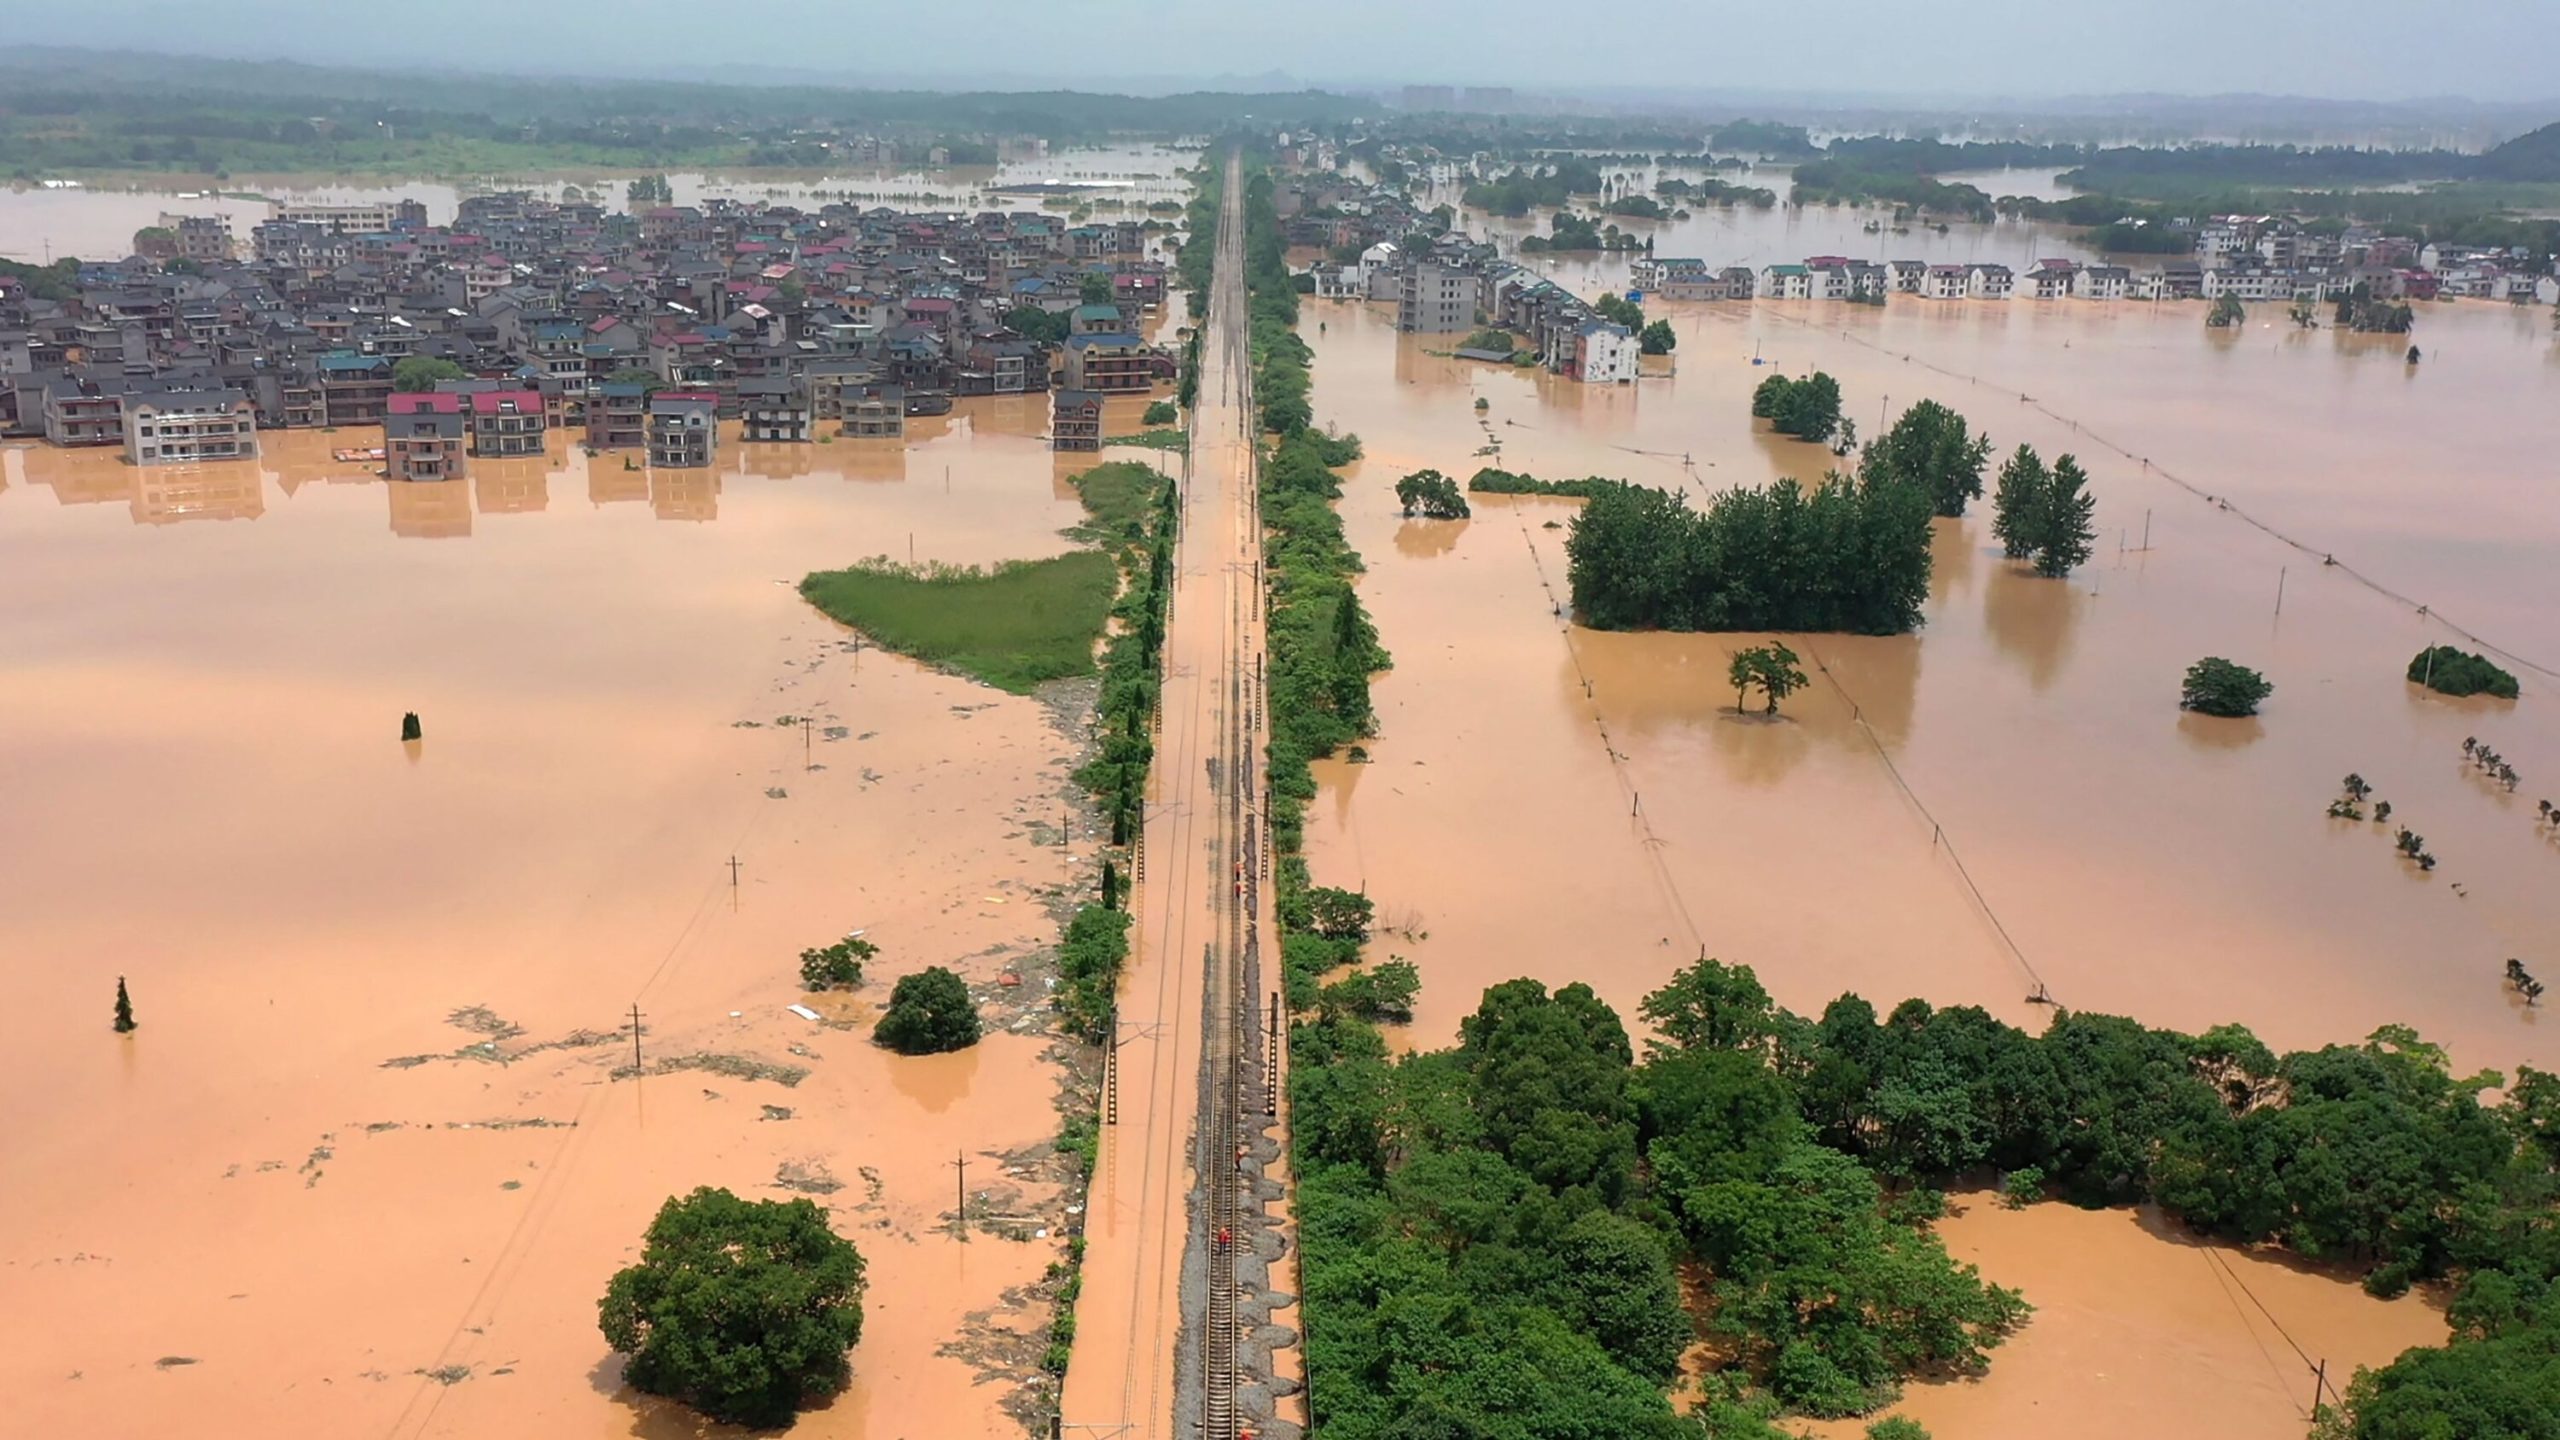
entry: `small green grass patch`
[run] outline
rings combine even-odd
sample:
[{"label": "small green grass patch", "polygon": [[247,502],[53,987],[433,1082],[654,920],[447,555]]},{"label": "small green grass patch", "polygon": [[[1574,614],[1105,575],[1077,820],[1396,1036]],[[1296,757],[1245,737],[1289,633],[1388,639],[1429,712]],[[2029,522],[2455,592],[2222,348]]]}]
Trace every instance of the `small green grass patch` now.
[{"label": "small green grass patch", "polygon": [[819,609],[889,649],[957,671],[1014,694],[1028,693],[1042,682],[1094,673],[1094,648],[1118,586],[1117,564],[1108,552],[1087,550],[1041,560],[1007,562],[991,568],[940,565],[906,566],[879,557],[842,570],[815,572],[801,582],[800,593]]},{"label": "small green grass patch", "polygon": [[1046,559],[1011,561],[991,567],[900,564],[882,556],[804,577],[799,593],[824,613],[896,652],[953,670],[1012,693],[1027,694],[1042,682],[1095,674],[1095,648],[1120,588],[1122,560],[1144,542],[1146,521],[1165,481],[1156,468],[1122,460],[1101,464],[1071,478],[1089,518],[1067,534],[1097,547]]}]

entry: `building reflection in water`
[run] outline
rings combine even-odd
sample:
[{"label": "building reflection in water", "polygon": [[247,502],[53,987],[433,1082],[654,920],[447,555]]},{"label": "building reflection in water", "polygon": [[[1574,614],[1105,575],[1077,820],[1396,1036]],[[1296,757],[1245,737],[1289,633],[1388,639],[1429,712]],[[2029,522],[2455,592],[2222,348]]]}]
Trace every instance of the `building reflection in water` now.
[{"label": "building reflection in water", "polygon": [[467,538],[472,532],[471,486],[460,480],[383,482],[389,496],[391,528],[394,534],[404,538]]},{"label": "building reflection in water", "polygon": [[906,477],[908,451],[904,441],[893,438],[842,439],[829,447],[829,460],[838,466],[845,480],[867,482],[900,481]]},{"label": "building reflection in water", "polygon": [[633,459],[608,453],[592,457],[587,467],[589,499],[592,505],[600,506],[614,503],[646,501],[650,498],[650,482],[648,472]]},{"label": "building reflection in water", "polygon": [[549,463],[543,459],[475,460],[470,471],[478,512],[484,515],[538,513],[547,509]]},{"label": "building reflection in water", "polygon": [[264,513],[264,478],[255,461],[244,460],[221,464],[132,466],[133,470],[131,511],[136,524],[167,524],[196,519],[255,519]]},{"label": "building reflection in water", "polygon": [[653,468],[646,472],[653,509],[658,519],[704,522],[716,520],[721,481],[719,472],[710,468],[668,468]]},{"label": "building reflection in water", "polygon": [[753,475],[771,478],[790,478],[808,475],[816,468],[816,445],[812,443],[741,443],[729,452],[735,457],[731,470],[740,475]]}]

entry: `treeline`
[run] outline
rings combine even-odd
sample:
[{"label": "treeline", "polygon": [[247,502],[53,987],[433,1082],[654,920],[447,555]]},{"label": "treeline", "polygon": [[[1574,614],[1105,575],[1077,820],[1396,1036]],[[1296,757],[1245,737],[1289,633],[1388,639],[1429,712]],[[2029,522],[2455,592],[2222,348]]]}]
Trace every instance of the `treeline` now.
[{"label": "treeline", "polygon": [[1842,160],[1821,160],[1795,167],[1790,200],[1796,204],[1852,204],[1887,203],[1919,213],[1955,216],[1987,222],[1997,215],[1992,197],[1970,184],[1948,184],[1916,172],[1866,170]]},{"label": "treeline", "polygon": [[[1368,927],[1368,901],[1350,893],[1313,886],[1302,850],[1304,808],[1316,795],[1311,763],[1353,745],[1375,731],[1369,677],[1391,663],[1352,583],[1362,568],[1332,504],[1341,494],[1336,468],[1359,457],[1359,440],[1313,429],[1309,401],[1311,352],[1294,330],[1298,298],[1291,287],[1268,175],[1257,171],[1248,181],[1244,211],[1256,398],[1263,429],[1274,441],[1259,470],[1266,597],[1268,739],[1266,803],[1270,824],[1283,981],[1294,1009],[1316,1004],[1323,975],[1355,956]],[[1372,974],[1369,1004],[1393,1007]]]},{"label": "treeline", "polygon": [[1598,168],[1584,161],[1568,160],[1556,164],[1515,168],[1497,177],[1468,184],[1461,197],[1466,206],[1495,215],[1513,217],[1525,215],[1531,208],[1565,206],[1575,195],[1599,195],[1604,188],[1604,177]]},{"label": "treeline", "polygon": [[1657,182],[1654,188],[1656,193],[1675,200],[1729,207],[1742,204],[1761,209],[1772,208],[1777,200],[1774,192],[1762,187],[1735,184],[1710,177],[1694,180],[1678,177],[1669,177]]},{"label": "treeline", "polygon": [[1573,523],[1566,545],[1573,607],[1583,623],[1599,629],[1814,631],[1897,634],[1917,626],[1929,586],[1931,498],[1920,486],[1864,482],[1834,473],[1809,490],[1788,479],[1762,489],[1737,488],[1715,496],[1704,513],[1690,509],[1683,497],[1658,489],[1629,485],[1599,487]]},{"label": "treeline", "polygon": [[[1077,477],[1078,487],[1104,524],[1120,527],[1102,537],[1118,558],[1122,587],[1110,614],[1119,622],[1104,643],[1096,705],[1099,751],[1075,773],[1109,818],[1112,847],[1131,845],[1141,825],[1147,777],[1153,756],[1152,719],[1161,690],[1161,663],[1172,583],[1172,553],[1180,503],[1176,483],[1144,464],[1114,461]],[[1056,1001],[1071,1031],[1089,1040],[1106,1037],[1118,976],[1127,951],[1127,917],[1112,918],[1120,903],[1115,864],[1107,860],[1101,902],[1083,907],[1070,922],[1061,951],[1061,988]],[[1095,504],[1096,497],[1117,493],[1118,504]]]},{"label": "treeline", "polygon": [[[1948,1255],[1926,1226],[1944,1207],[1936,1186],[1998,1170],[2016,1203],[2051,1194],[2091,1206],[2155,1202],[2196,1232],[2368,1267],[2367,1288],[2390,1295],[2421,1279],[2451,1278],[2453,1342],[2356,1377],[2323,1433],[2348,1440],[2444,1435],[2544,1435],[2560,1367],[2560,1230],[2560,1078],[2526,1068],[2494,1107],[2480,1102],[2500,1076],[2454,1077],[2440,1050],[2393,1026],[2358,1044],[2278,1056],[2239,1025],[2193,1035],[2065,1010],[2038,1036],[1969,1008],[1905,1001],[1886,1015],[1846,994],[1812,1020],[1774,1006],[1750,969],[1707,961],[1682,971],[1641,1006],[1659,1037],[1639,1061],[1617,1016],[1580,984],[1552,993],[1526,979],[1490,988],[1453,1047],[1393,1060],[1375,1029],[1336,1011],[1298,1025],[1291,1085],[1299,1168],[1312,1412],[1328,1434],[1775,1440],[1777,1407],[1826,1417],[1888,1404],[1907,1375],[1978,1372],[2030,1307]],[[1697,1321],[1720,1342],[1705,1406],[1681,1420],[1662,1397]],[[1684,1312],[1673,1266],[1686,1259],[1705,1277],[1700,1315]]]},{"label": "treeline", "polygon": [[1479,469],[1469,480],[1467,488],[1470,492],[1494,494],[1527,494],[1589,498],[1601,488],[1626,483],[1599,476],[1559,480],[1542,480],[1523,472],[1512,472],[1489,466]]},{"label": "treeline", "polygon": [[212,66],[195,57],[14,45],[0,62],[0,86],[15,117],[71,118],[145,138],[188,131],[152,128],[171,115],[222,115],[228,123],[296,122],[314,116],[393,123],[538,129],[532,139],[563,123],[689,125],[732,132],[762,127],[784,134],[813,120],[902,132],[1040,136],[1064,142],[1133,134],[1173,136],[1212,133],[1246,121],[1295,125],[1338,122],[1381,113],[1376,101],[1314,90],[1255,94],[1203,91],[1155,97],[1059,90],[949,92],[578,77],[574,75],[437,74],[431,105],[385,106],[382,97],[417,93],[406,77],[379,70],[277,61],[228,60]]}]

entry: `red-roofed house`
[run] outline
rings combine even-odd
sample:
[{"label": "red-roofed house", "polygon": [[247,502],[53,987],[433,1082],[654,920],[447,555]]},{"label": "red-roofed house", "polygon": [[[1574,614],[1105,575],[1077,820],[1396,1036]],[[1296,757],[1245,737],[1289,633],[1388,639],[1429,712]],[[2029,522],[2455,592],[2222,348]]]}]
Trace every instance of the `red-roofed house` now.
[{"label": "red-roofed house", "polygon": [[466,396],[448,392],[395,392],[386,397],[384,418],[386,473],[390,479],[406,481],[437,481],[461,477],[463,470]]},{"label": "red-roofed house", "polygon": [[470,454],[479,457],[518,457],[543,454],[548,419],[541,394],[531,389],[476,391],[468,394],[470,426]]}]

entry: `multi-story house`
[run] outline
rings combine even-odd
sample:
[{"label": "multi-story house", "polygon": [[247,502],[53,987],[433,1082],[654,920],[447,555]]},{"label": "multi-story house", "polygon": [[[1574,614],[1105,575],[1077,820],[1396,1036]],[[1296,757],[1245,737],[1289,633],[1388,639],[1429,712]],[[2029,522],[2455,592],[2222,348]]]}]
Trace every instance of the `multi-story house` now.
[{"label": "multi-story house", "polygon": [[123,410],[130,384],[122,377],[85,375],[58,377],[45,385],[43,393],[43,433],[48,443],[58,446],[92,446],[120,444],[124,437]]},{"label": "multi-story house", "polygon": [[598,386],[590,397],[586,413],[588,447],[599,451],[644,448],[647,442],[648,386],[636,381],[619,381]]},{"label": "multi-story house", "polygon": [[1640,373],[1640,349],[1635,335],[1623,325],[1595,320],[1585,324],[1579,331],[1574,374],[1585,383],[1633,383]]},{"label": "multi-story house", "polygon": [[2008,300],[2014,290],[2015,277],[2009,266],[1993,263],[1976,263],[1969,266],[1968,294],[1975,298]]},{"label": "multi-story house", "polygon": [[2132,293],[2132,275],[2127,267],[2115,265],[2093,265],[2078,269],[2072,280],[2072,292],[2076,297],[2100,300],[2116,300],[2125,298]]},{"label": "multi-story house", "polygon": [[159,225],[176,233],[179,257],[200,264],[229,262],[235,258],[235,246],[229,217],[218,213],[211,215],[181,215],[164,212],[159,217]]},{"label": "multi-story house", "polygon": [[2027,271],[2020,284],[2021,292],[2028,298],[2039,300],[2060,299],[2072,293],[2079,267],[2071,260],[2047,258],[2039,261]]},{"label": "multi-story house", "polygon": [[1930,267],[1926,262],[1914,259],[1903,259],[1886,262],[1887,285],[1891,293],[1919,295],[1924,293],[1926,278]]},{"label": "multi-story house", "polygon": [[1058,451],[1083,452],[1098,451],[1101,445],[1104,397],[1093,391],[1063,387],[1053,393],[1052,420],[1052,449]]},{"label": "multi-story house", "polygon": [[123,409],[125,456],[134,465],[187,463],[255,457],[259,453],[254,406],[245,392],[235,389],[142,392],[128,397]]},{"label": "multi-story house", "polygon": [[1970,292],[1971,274],[1967,266],[1955,264],[1934,264],[1927,267],[1923,293],[1926,298],[1937,300],[1952,300],[1965,298]]},{"label": "multi-story house", "polygon": [[1143,392],[1152,388],[1154,376],[1151,356],[1137,336],[1126,334],[1078,334],[1069,336],[1065,344],[1066,366],[1065,385],[1072,389],[1117,393]]},{"label": "multi-story house", "polygon": [[1473,272],[1430,261],[1416,263],[1399,288],[1397,330],[1408,333],[1456,333],[1473,329],[1480,308],[1481,282]]},{"label": "multi-story house", "polygon": [[848,437],[860,439],[903,439],[908,411],[908,396],[903,386],[871,380],[845,388],[842,433]]},{"label": "multi-story house", "polygon": [[527,389],[483,389],[467,394],[471,454],[476,457],[521,457],[544,454],[549,413],[541,393]]},{"label": "multi-story house", "polygon": [[648,463],[653,467],[692,468],[711,465],[718,443],[717,396],[706,391],[667,390],[649,397],[647,408]]},{"label": "multi-story house", "polygon": [[382,419],[387,478],[404,481],[439,481],[458,478],[463,474],[467,427],[464,395],[452,392],[402,392],[389,395]]},{"label": "multi-story house", "polygon": [[797,443],[811,440],[812,414],[805,386],[799,381],[783,378],[740,380],[738,390],[743,439],[749,443]]},{"label": "multi-story house", "polygon": [[387,356],[338,351],[321,355],[316,363],[323,410],[323,423],[330,426],[372,425],[382,421],[392,389],[393,360]]},{"label": "multi-story house", "polygon": [[1813,279],[1810,270],[1803,264],[1780,263],[1766,266],[1761,273],[1758,293],[1765,298],[1781,300],[1806,299],[1813,295]]}]

